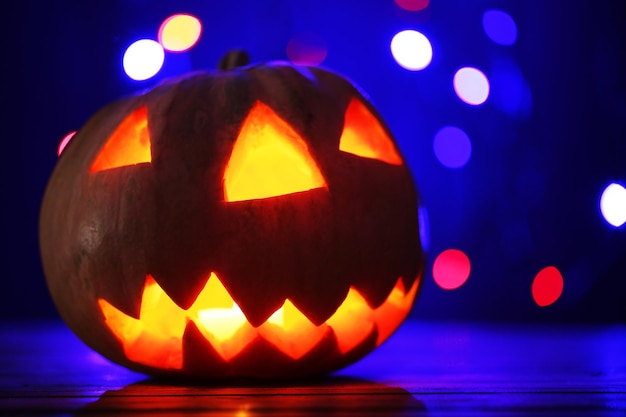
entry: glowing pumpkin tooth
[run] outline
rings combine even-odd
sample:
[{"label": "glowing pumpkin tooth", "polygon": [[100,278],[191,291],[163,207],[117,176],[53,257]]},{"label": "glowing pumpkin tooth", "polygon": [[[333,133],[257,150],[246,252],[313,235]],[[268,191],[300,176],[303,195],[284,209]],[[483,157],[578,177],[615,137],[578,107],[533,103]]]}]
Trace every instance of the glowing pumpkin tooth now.
[{"label": "glowing pumpkin tooth", "polygon": [[233,299],[224,286],[216,274],[212,272],[207,280],[203,289],[198,294],[195,301],[189,309],[189,312],[192,313],[201,309],[208,309],[212,308],[221,309],[231,309],[235,304]]},{"label": "glowing pumpkin tooth", "polygon": [[136,340],[132,343],[127,343],[124,345],[125,353],[129,359],[141,364],[159,367],[163,369],[181,369],[183,364],[182,351],[182,344],[181,340],[182,336],[178,337],[165,337],[154,332],[144,330]]},{"label": "glowing pumpkin tooth", "polygon": [[224,308],[211,308],[200,310],[198,311],[196,323],[201,325],[221,342],[230,338],[237,332],[236,331],[248,321],[237,305],[235,304],[232,308],[228,309]]},{"label": "glowing pumpkin tooth", "polygon": [[267,320],[258,330],[260,335],[290,357],[297,359],[303,356],[316,346],[322,339],[328,328],[325,324],[320,326],[316,326],[287,299],[283,306]]},{"label": "glowing pumpkin tooth", "polygon": [[271,323],[281,327],[284,325],[284,309],[285,308],[281,307],[272,314],[267,320],[268,323]]},{"label": "glowing pumpkin tooth", "polygon": [[148,274],[142,298],[140,313],[140,320],[146,328],[154,331],[167,337],[182,337],[186,324],[186,313],[177,304],[176,305],[149,274]]},{"label": "glowing pumpkin tooth", "polygon": [[327,323],[334,331],[340,352],[345,354],[361,343],[373,330],[374,326],[372,314],[372,310],[363,297],[357,290],[351,287],[344,301],[333,316],[328,319]]},{"label": "glowing pumpkin tooth", "polygon": [[118,339],[124,343],[131,342],[138,338],[142,330],[141,321],[125,314],[107,301],[99,298],[98,303],[104,318],[104,322]]},{"label": "glowing pumpkin tooth", "polygon": [[105,317],[105,323],[121,343],[126,356],[131,360],[144,365],[159,367],[165,369],[182,369],[182,360],[181,335],[172,335],[165,333],[161,333],[159,329],[150,329],[141,319],[137,320],[121,312],[105,300],[99,299],[99,305]]},{"label": "glowing pumpkin tooth", "polygon": [[201,327],[201,330],[209,333],[217,344],[222,343],[232,337],[243,325],[247,323],[247,319],[239,307],[234,301],[216,274],[212,272],[204,287],[188,311],[188,317]]},{"label": "glowing pumpkin tooth", "polygon": [[235,330],[231,336],[225,339],[221,340],[216,337],[215,334],[210,332],[199,323],[198,326],[200,331],[206,340],[225,361],[229,361],[239,355],[241,351],[245,349],[252,341],[258,337],[257,329],[254,329],[249,323],[245,322]]},{"label": "glowing pumpkin tooth", "polygon": [[390,336],[406,317],[410,312],[419,284],[421,277],[418,277],[415,281],[410,289],[405,293],[404,286],[401,277],[398,281],[395,287],[389,294],[388,298],[383,304],[373,311],[373,319],[378,331],[378,335],[376,345],[379,345]]}]

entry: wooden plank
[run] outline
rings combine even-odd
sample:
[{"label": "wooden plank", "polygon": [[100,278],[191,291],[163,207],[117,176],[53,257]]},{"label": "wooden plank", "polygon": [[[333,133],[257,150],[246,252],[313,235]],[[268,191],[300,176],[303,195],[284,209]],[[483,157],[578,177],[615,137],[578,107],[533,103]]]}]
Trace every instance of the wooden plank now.
[{"label": "wooden plank", "polygon": [[0,415],[22,414],[55,415],[102,413],[120,415],[240,415],[339,415],[382,416],[426,414],[537,415],[576,415],[584,413],[607,415],[625,415],[626,408],[626,326],[504,325],[468,323],[425,323],[412,321],[407,323],[384,345],[368,357],[334,375],[319,379],[280,384],[259,382],[243,384],[223,383],[188,385],[153,380],[110,363],[86,347],[59,322],[0,323]]}]

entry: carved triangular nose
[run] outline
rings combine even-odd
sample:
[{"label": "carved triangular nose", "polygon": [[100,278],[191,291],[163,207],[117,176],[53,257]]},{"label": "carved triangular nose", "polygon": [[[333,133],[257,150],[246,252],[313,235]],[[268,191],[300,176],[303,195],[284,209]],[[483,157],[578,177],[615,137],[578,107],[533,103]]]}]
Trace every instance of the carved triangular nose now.
[{"label": "carved triangular nose", "polygon": [[317,188],[326,187],[326,183],[315,161],[309,152],[307,144],[289,124],[283,120],[269,107],[258,100],[244,121],[233,148],[224,176],[224,201],[230,202],[273,197]]}]

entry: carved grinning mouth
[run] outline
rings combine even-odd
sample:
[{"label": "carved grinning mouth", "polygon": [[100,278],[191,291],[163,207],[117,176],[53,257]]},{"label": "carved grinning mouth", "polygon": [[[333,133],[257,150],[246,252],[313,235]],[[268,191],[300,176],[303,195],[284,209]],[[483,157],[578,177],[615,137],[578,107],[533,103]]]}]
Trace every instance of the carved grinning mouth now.
[{"label": "carved grinning mouth", "polygon": [[204,287],[190,308],[184,310],[174,303],[149,274],[146,279],[141,302],[139,320],[127,315],[101,297],[98,302],[106,324],[122,345],[125,355],[130,361],[163,369],[183,369],[183,335],[191,321],[226,363],[238,355],[257,338],[264,339],[289,358],[297,360],[315,348],[331,331],[336,340],[339,353],[343,355],[354,349],[375,332],[377,347],[399,326],[409,312],[416,294],[419,278],[407,292],[400,277],[384,303],[375,309],[371,308],[357,290],[351,287],[345,299],[336,311],[326,322],[316,326],[288,300],[263,323],[257,327],[253,327],[215,274],[211,273]]}]

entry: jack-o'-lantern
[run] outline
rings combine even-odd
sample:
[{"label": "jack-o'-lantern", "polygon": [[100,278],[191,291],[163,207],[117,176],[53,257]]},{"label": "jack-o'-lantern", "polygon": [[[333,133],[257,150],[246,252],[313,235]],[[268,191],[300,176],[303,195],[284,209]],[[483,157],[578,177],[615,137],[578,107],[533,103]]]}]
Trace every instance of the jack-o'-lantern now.
[{"label": "jack-o'-lantern", "polygon": [[236,377],[271,378],[301,377],[331,372],[361,358],[389,337],[409,313],[419,286],[424,262],[419,236],[418,197],[412,177],[387,127],[370,103],[349,81],[330,71],[275,62],[192,74],[161,84],[150,91],[110,104],[87,121],[63,152],[52,175],[43,200],[40,219],[40,247],[49,290],[64,321],[87,344],[114,362],[142,372],[214,379]]}]

